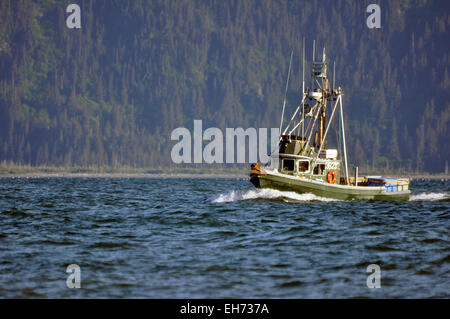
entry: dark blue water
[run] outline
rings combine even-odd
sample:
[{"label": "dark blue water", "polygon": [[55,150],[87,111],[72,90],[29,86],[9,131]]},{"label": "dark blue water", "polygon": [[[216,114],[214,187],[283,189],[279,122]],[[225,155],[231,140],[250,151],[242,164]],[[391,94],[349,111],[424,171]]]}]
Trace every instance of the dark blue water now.
[{"label": "dark blue water", "polygon": [[[383,298],[448,298],[450,294],[450,188],[445,181],[412,182],[413,195],[409,203],[328,201],[311,195],[299,195],[268,190],[256,191],[247,179],[195,179],[17,178],[0,178],[0,297],[39,298],[112,298],[343,298],[360,297]],[[69,289],[66,285],[68,264],[78,264],[81,270],[81,289]],[[381,288],[369,289],[366,284],[368,264],[379,264],[381,271]]]}]

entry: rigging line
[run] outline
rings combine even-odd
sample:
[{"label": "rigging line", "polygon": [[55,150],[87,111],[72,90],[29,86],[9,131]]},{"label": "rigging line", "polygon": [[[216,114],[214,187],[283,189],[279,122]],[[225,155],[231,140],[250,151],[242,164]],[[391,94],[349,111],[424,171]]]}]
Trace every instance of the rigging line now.
[{"label": "rigging line", "polygon": [[305,87],[305,37],[303,37],[303,44],[302,49],[303,49],[302,68],[302,93],[303,97],[302,110],[302,117],[303,121],[302,128],[302,133],[301,135],[303,139],[304,135],[304,118],[305,120],[304,113],[304,105]]},{"label": "rigging line", "polygon": [[291,52],[289,67],[288,73],[285,90],[283,106],[281,119],[280,126],[280,133],[282,130],[282,126],[284,118],[284,114],[286,102],[286,98],[288,87],[290,75],[291,68],[293,55],[293,49]]},{"label": "rigging line", "polygon": [[[311,66],[313,70],[314,67],[315,59],[315,40],[313,40],[313,53]],[[312,71],[311,76],[311,90],[313,89],[314,81],[314,74]]]},{"label": "rigging line", "polygon": [[290,132],[286,135],[291,135],[291,134],[295,129],[299,127],[299,125],[303,123],[303,119],[301,119],[300,122],[299,122],[295,125],[291,131],[288,131]]},{"label": "rigging line", "polygon": [[315,79],[316,83],[320,89],[322,89],[321,84],[320,84],[318,79],[317,78]]},{"label": "rigging line", "polygon": [[321,108],[316,105],[317,107],[317,111],[313,122],[311,118],[310,124],[312,121],[312,124],[307,141],[304,146],[309,145],[310,140],[311,140],[313,129],[315,126],[318,116],[320,112]]},{"label": "rigging line", "polygon": [[284,130],[282,134],[283,136],[289,128],[291,124],[294,119],[300,108],[300,107],[304,102],[305,97],[303,97],[302,102],[297,106],[296,110],[288,123],[288,124]]},{"label": "rigging line", "polygon": [[[309,119],[306,131],[306,133],[307,135],[309,131],[313,129],[311,126],[311,125],[313,122],[313,117],[315,116],[313,116]],[[312,107],[312,109],[311,110],[313,114],[315,110],[315,109],[319,106],[315,105],[316,106]]]}]

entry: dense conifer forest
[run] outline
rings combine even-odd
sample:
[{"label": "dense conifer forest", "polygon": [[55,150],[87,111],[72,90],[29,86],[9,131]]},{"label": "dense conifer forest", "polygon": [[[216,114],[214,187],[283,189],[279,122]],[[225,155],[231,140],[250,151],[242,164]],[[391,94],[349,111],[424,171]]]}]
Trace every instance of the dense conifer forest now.
[{"label": "dense conifer forest", "polygon": [[[203,119],[203,127],[278,127],[291,49],[295,52],[286,108],[292,112],[299,100],[302,76],[301,63],[302,40],[305,36],[309,56],[313,40],[321,46],[324,42],[331,63],[336,62],[337,82],[343,87],[349,159],[363,170],[386,170],[416,172],[443,172],[450,157],[450,5],[448,1],[407,0],[403,1],[355,1],[334,0],[304,1],[228,0],[224,1],[170,0],[77,0],[69,1],[47,0],[0,0],[0,162],[34,166],[165,167],[175,167],[170,158],[170,151],[175,142],[170,140],[170,132],[177,127],[192,128],[194,119]],[[81,29],[69,29],[66,25],[68,3],[78,3],[81,9]],[[381,28],[368,29],[366,6],[375,2],[381,7]]]}]

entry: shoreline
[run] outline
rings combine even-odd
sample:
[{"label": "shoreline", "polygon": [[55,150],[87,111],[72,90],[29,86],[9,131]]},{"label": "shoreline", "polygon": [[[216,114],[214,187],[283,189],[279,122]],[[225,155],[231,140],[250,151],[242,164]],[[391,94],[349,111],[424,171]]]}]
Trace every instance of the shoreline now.
[{"label": "shoreline", "polygon": [[[242,178],[249,178],[248,174],[239,174],[233,173],[227,174],[222,172],[217,174],[211,173],[134,173],[91,173],[93,172],[85,173],[41,172],[29,172],[25,173],[0,173],[0,178],[150,178],[178,178],[183,179],[190,178],[194,179],[209,178],[235,179]],[[387,174],[382,177],[391,178],[408,178],[412,180],[450,180],[450,175],[440,174],[433,175],[429,174],[425,174],[411,175],[407,174],[401,175],[391,174]],[[361,176],[372,175],[370,174],[359,174]]]},{"label": "shoreline", "polygon": [[248,178],[248,175],[242,174],[219,174],[203,173],[205,174],[197,173],[176,173],[172,174],[166,173],[49,173],[38,172],[34,173],[12,173],[0,174],[0,178],[150,178],[178,178],[182,179],[189,178],[195,179],[208,178],[227,178],[231,179],[238,178]]}]

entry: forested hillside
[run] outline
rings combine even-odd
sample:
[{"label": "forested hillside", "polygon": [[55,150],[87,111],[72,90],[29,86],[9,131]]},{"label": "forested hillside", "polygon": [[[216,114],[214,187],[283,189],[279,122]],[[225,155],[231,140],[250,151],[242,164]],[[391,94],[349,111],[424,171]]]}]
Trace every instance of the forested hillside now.
[{"label": "forested hillside", "polygon": [[[450,5],[448,1],[350,1],[334,0],[306,1],[221,0],[217,1],[171,0],[77,0],[69,1],[47,0],[0,0],[0,160],[17,164],[66,166],[81,165],[148,167],[175,166],[170,159],[170,132],[178,126],[192,128],[194,119],[203,119],[203,127],[278,127],[290,53],[294,49],[293,71],[288,94],[288,110],[293,110],[300,95],[302,38],[306,37],[309,55],[313,39],[320,45],[325,42],[329,59],[336,62],[337,82],[343,87],[350,161],[365,169],[391,169],[424,172],[443,172],[450,155],[450,44]],[[69,29],[66,25],[68,3],[77,3],[81,6],[82,29]],[[368,29],[366,7],[373,2],[379,3],[381,10],[381,29]]]}]

